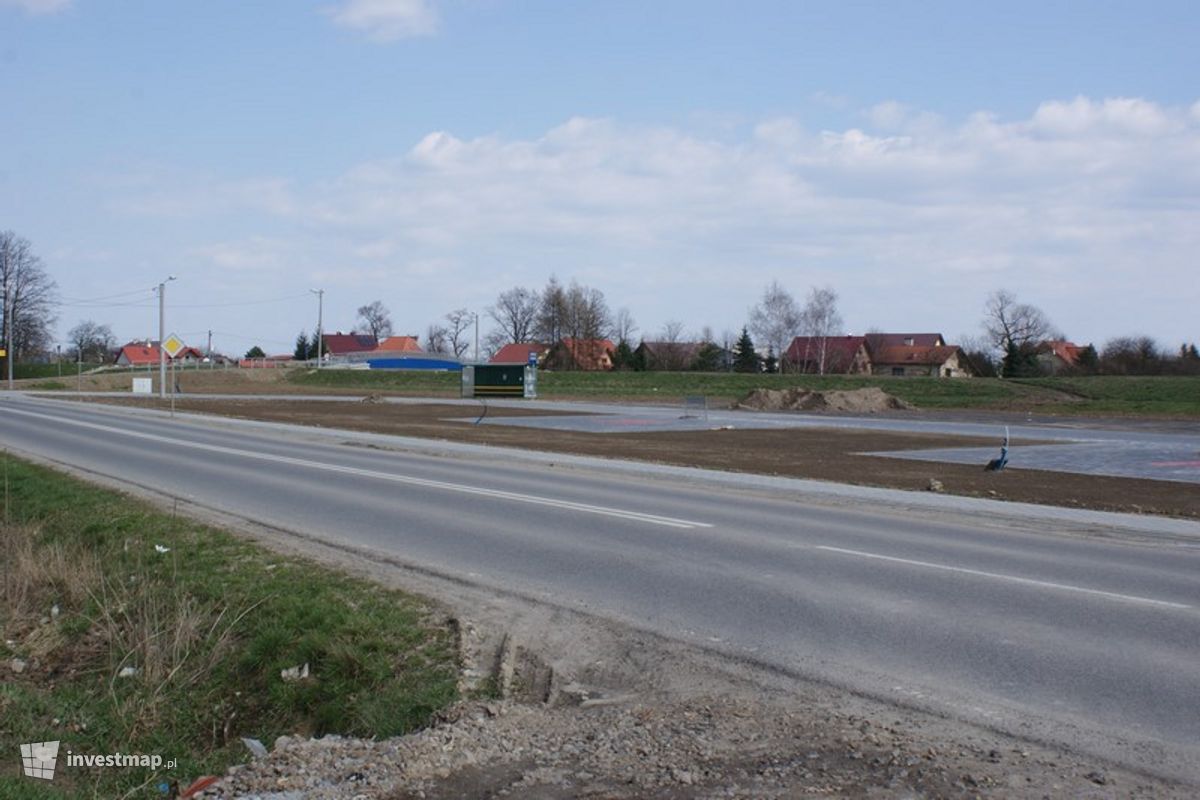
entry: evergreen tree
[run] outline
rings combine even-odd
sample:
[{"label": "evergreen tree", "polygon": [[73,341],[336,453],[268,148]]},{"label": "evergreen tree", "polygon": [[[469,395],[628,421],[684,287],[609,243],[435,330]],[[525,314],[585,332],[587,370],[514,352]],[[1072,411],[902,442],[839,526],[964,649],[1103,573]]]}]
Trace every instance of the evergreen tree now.
[{"label": "evergreen tree", "polygon": [[1099,366],[1099,356],[1093,344],[1089,344],[1079,352],[1076,362],[1078,369],[1085,374],[1092,375],[1097,373]]},{"label": "evergreen tree", "polygon": [[310,341],[305,331],[302,330],[298,335],[295,345],[293,356],[295,360],[304,361],[309,359]]},{"label": "evergreen tree", "polygon": [[267,356],[260,346],[254,345],[245,355],[245,359],[261,359]]},{"label": "evergreen tree", "polygon": [[694,370],[704,372],[715,372],[719,370],[721,366],[721,350],[717,345],[712,342],[705,342],[699,350],[691,367]]},{"label": "evergreen tree", "polygon": [[1012,377],[1037,377],[1040,373],[1040,368],[1035,350],[1029,346],[1022,346],[1011,340],[1007,345],[1002,365],[1002,376],[1007,378]]},{"label": "evergreen tree", "polygon": [[740,372],[757,373],[760,369],[760,358],[755,349],[754,345],[747,328],[745,326],[735,346],[734,370]]},{"label": "evergreen tree", "polygon": [[618,343],[613,358],[614,369],[619,370],[629,370],[634,368],[635,357],[634,352],[625,339],[621,339]]},{"label": "evergreen tree", "polygon": [[779,363],[777,357],[775,356],[773,347],[769,345],[767,355],[764,361],[764,371],[771,374],[778,372]]}]

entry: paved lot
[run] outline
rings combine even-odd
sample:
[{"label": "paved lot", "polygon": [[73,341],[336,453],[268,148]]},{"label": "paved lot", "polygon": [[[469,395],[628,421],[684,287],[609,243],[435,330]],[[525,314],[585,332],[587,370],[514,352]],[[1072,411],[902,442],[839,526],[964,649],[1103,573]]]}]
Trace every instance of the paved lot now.
[{"label": "paved lot", "polygon": [[[557,411],[583,406],[589,415],[569,416],[484,417],[482,424],[501,425],[604,434],[659,431],[691,431],[727,427],[738,429],[786,429],[822,427],[994,437],[998,446],[991,448],[969,447],[871,454],[875,455],[947,463],[983,465],[997,456],[1006,429],[1003,424],[933,420],[836,416],[794,413],[785,414],[719,410],[698,413],[681,408],[631,407],[607,407],[596,404],[552,404]],[[1071,427],[1044,425],[1008,426],[1014,446],[1009,451],[1009,469],[1034,469],[1087,474],[1200,483],[1200,431],[1172,433],[1087,427],[1078,421]],[[1056,441],[1062,444],[1021,446],[1022,441]]]}]

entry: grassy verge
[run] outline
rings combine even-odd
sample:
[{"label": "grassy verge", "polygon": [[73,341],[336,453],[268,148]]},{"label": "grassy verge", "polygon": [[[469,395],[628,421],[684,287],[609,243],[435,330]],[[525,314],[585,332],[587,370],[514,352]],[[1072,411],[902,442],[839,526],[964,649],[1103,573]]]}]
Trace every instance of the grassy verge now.
[{"label": "grassy verge", "polygon": [[405,371],[324,369],[295,369],[287,371],[285,380],[291,384],[318,389],[353,389],[365,391],[385,391],[424,396],[458,397],[460,392],[461,380],[459,372]]},{"label": "grassy verge", "polygon": [[[279,557],[224,532],[160,512],[118,493],[98,489],[47,469],[8,459],[0,564],[0,754],[0,798],[161,796],[158,784],[177,780],[181,784],[250,758],[239,737],[259,738],[268,745],[279,735],[337,733],[367,737],[395,736],[427,724],[433,714],[455,700],[457,669],[452,631],[420,600],[298,560]],[[62,741],[58,771],[52,785],[22,777],[16,757],[20,742]],[[174,769],[64,767],[67,749],[77,754],[145,753],[178,760]],[[308,664],[308,678],[284,681],[280,671]]]},{"label": "grassy verge", "polygon": [[74,377],[80,372],[85,373],[103,365],[92,363],[84,363],[81,369],[78,363],[64,360],[60,365],[56,363],[40,364],[26,364],[18,363],[14,364],[14,379],[50,378],[67,377]]},{"label": "grassy verge", "polygon": [[[905,378],[672,372],[539,372],[538,376],[538,395],[545,399],[579,399],[677,402],[684,395],[705,395],[715,402],[732,402],[756,388],[784,389],[795,386],[815,390],[852,389],[876,386],[922,409],[1034,410],[1053,414],[1200,417],[1200,377],[1126,377],[1108,376],[1018,380]],[[460,378],[454,373],[329,370],[293,370],[286,376],[290,383],[314,388],[377,391],[436,397],[458,396]]]}]

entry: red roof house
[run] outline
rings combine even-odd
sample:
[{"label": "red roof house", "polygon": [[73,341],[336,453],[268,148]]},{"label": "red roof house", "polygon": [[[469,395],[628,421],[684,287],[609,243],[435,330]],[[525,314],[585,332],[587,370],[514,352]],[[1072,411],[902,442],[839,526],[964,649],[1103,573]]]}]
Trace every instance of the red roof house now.
[{"label": "red roof house", "polygon": [[1053,374],[1077,367],[1080,355],[1085,348],[1068,341],[1060,340],[1050,340],[1042,343],[1038,348],[1038,361],[1046,372]]},{"label": "red roof house", "polygon": [[336,356],[352,353],[370,352],[376,350],[379,341],[373,336],[368,334],[343,334],[339,332],[335,334],[324,334],[322,338],[323,346],[323,354]]},{"label": "red roof house", "polygon": [[799,336],[794,338],[784,354],[787,370],[805,373],[840,374],[870,374],[872,360],[866,344],[866,337],[858,336],[807,337]]},{"label": "red roof house", "polygon": [[[145,366],[158,365],[160,361],[159,343],[155,341],[141,341],[128,343],[119,349],[115,363],[119,366]],[[186,347],[177,354],[175,361],[182,363],[193,363],[204,360],[205,356],[201,351],[194,347]]]},{"label": "red roof house", "polygon": [[549,349],[546,345],[535,343],[510,343],[500,348],[491,358],[489,363],[529,363],[532,354],[540,361]]},{"label": "red roof house", "polygon": [[546,367],[551,369],[594,371],[613,370],[613,357],[616,347],[609,339],[581,339],[565,338],[552,347],[546,357]]}]

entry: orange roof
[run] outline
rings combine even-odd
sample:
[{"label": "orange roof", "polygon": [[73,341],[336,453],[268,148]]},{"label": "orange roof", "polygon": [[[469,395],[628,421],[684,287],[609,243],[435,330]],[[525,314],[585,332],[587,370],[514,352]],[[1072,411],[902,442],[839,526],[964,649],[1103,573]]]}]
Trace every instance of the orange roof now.
[{"label": "orange roof", "polygon": [[[160,359],[159,342],[148,341],[130,343],[123,346],[120,350],[117,357],[118,363],[123,357],[129,365],[158,364]],[[198,360],[204,358],[204,354],[195,347],[187,346],[182,349],[176,357],[178,359],[192,358]]]},{"label": "orange roof", "polygon": [[500,348],[490,359],[490,363],[528,363],[531,354],[540,355],[549,349],[546,345],[535,343],[510,343]]},{"label": "orange roof", "polygon": [[390,336],[379,343],[376,348],[376,351],[402,352],[423,352],[415,336]]},{"label": "orange roof", "polygon": [[1043,347],[1067,364],[1072,365],[1076,364],[1083,348],[1071,342],[1062,340],[1052,340],[1043,343]]}]

